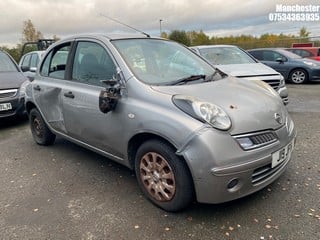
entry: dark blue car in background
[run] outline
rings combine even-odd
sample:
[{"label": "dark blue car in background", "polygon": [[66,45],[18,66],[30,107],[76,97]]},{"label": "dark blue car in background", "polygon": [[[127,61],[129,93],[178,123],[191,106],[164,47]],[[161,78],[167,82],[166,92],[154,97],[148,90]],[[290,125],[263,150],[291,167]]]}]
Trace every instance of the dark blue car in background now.
[{"label": "dark blue car in background", "polygon": [[286,80],[296,84],[300,84],[305,83],[309,81],[320,81],[320,62],[310,59],[303,58],[300,56],[283,49],[279,48],[262,48],[258,49],[247,50],[248,52],[261,62],[271,67],[275,70],[283,75]]}]

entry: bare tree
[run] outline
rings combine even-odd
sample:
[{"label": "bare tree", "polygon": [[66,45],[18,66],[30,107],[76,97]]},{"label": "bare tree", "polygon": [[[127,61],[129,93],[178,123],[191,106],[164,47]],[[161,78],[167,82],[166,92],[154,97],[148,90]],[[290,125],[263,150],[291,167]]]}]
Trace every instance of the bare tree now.
[{"label": "bare tree", "polygon": [[29,19],[23,22],[22,40],[23,44],[25,42],[30,42],[37,41],[39,39],[43,38],[43,34],[39,31],[37,31],[34,25],[30,19]]}]

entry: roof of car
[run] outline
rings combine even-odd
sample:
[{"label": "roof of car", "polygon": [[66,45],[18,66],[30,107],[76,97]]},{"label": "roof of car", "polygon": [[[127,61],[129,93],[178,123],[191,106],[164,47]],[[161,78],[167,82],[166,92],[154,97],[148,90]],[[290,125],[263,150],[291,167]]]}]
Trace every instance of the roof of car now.
[{"label": "roof of car", "polygon": [[193,46],[190,48],[196,48],[200,49],[209,48],[226,47],[238,47],[235,45],[228,45],[222,44],[219,44],[215,45],[203,45]]},{"label": "roof of car", "polygon": [[84,34],[81,34],[73,35],[63,39],[63,40],[79,38],[106,38],[110,40],[126,39],[131,38],[159,38],[157,37],[153,37],[151,36],[149,37],[141,33],[88,33]]}]

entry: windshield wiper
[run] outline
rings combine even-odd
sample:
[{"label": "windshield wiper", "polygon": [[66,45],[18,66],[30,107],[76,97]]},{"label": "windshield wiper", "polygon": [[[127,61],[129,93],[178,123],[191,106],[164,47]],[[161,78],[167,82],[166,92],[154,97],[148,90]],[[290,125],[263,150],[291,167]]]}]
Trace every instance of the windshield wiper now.
[{"label": "windshield wiper", "polygon": [[195,81],[202,79],[205,79],[206,77],[206,75],[202,75],[204,74],[200,75],[192,75],[188,77],[179,79],[175,81],[168,83],[171,85],[176,85],[188,82]]}]

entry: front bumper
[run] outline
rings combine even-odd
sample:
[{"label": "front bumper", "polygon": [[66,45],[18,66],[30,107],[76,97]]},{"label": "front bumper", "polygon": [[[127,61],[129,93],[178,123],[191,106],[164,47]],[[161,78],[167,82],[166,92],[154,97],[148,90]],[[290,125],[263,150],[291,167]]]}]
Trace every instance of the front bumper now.
[{"label": "front bumper", "polygon": [[0,111],[0,119],[3,118],[11,117],[16,116],[21,116],[25,114],[26,114],[24,103],[24,97],[21,97],[17,96],[13,98],[0,98],[0,104],[5,103],[10,103],[12,107],[13,108],[8,110],[2,111]]},{"label": "front bumper", "polygon": [[312,69],[308,71],[309,77],[309,81],[320,81],[320,69]]},{"label": "front bumper", "polygon": [[282,163],[271,169],[272,154],[276,152],[295,140],[296,134],[292,120],[288,117],[287,123],[275,132],[278,138],[276,142],[260,148],[244,152],[235,139],[226,133],[208,129],[194,136],[183,148],[178,150],[178,154],[181,154],[185,158],[193,177],[197,201],[204,203],[220,203],[230,201],[248,195],[265,187],[274,181],[284,172],[291,157],[290,155]]}]

